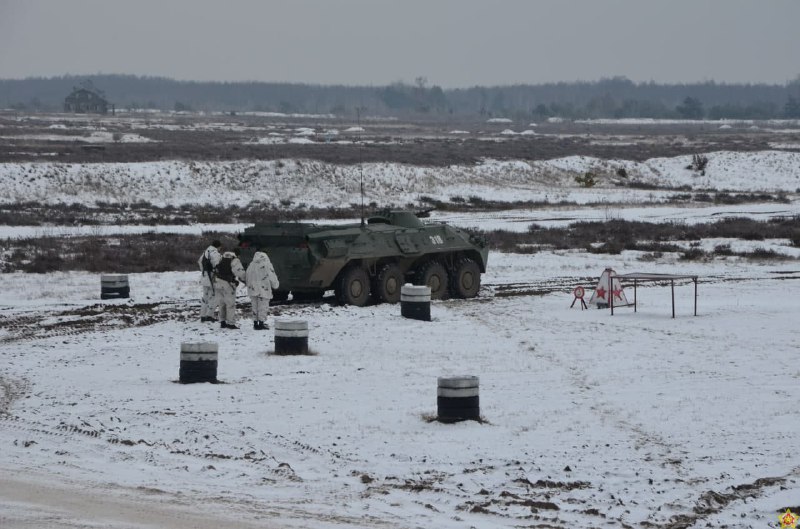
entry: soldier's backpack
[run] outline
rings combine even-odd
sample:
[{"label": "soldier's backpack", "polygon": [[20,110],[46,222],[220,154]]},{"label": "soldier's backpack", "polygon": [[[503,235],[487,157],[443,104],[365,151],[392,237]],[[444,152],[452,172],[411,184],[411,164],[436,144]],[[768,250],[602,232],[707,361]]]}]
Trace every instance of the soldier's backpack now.
[{"label": "soldier's backpack", "polygon": [[217,266],[215,272],[216,276],[221,279],[227,281],[231,283],[235,283],[236,279],[233,273],[231,265],[232,263],[233,257],[223,257]]}]

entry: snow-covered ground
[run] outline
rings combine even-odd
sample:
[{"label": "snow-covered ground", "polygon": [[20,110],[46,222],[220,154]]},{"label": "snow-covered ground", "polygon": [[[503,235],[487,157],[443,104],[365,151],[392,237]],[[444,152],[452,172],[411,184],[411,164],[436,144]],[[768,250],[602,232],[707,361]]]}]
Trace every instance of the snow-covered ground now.
[{"label": "snow-covered ground", "polygon": [[[678,527],[669,523],[688,519],[687,526],[769,527],[797,498],[798,370],[798,263],[756,263],[734,259],[703,264],[677,262],[674,257],[643,265],[635,251],[612,257],[572,252],[543,252],[532,255],[492,254],[480,296],[474,300],[433,302],[431,323],[402,319],[396,304],[357,308],[333,305],[274,307],[274,316],[307,319],[314,356],[278,357],[268,354],[274,348],[272,332],[252,331],[246,318],[240,331],[225,331],[196,321],[197,276],[191,273],[131,274],[132,300],[99,302],[97,274],[0,275],[3,363],[0,372],[5,403],[0,418],[0,480],[25,483],[39,475],[49,487],[76,487],[100,496],[126,494],[171,512],[186,506],[232,527],[256,522],[268,527],[398,527],[627,526]],[[698,317],[693,316],[693,286],[679,282],[675,297],[677,317],[672,320],[669,286],[653,284],[638,288],[638,312],[570,308],[574,285],[590,286],[606,265],[622,273],[638,271],[699,274]],[[447,425],[435,422],[437,376],[479,375],[483,422]],[[219,384],[177,385],[180,344],[189,340],[219,343]],[[0,493],[0,518],[21,526],[46,504]],[[104,527],[133,527],[135,522],[105,512]],[[52,515],[55,520],[75,519],[81,516],[67,511]]]},{"label": "snow-covered ground", "polygon": [[[676,189],[795,193],[800,187],[800,152],[774,151],[744,153],[723,151],[708,153],[709,163],[704,174],[687,169],[692,156],[653,159],[641,162],[574,156],[538,162],[485,160],[475,165],[455,165],[443,168],[384,163],[344,166],[309,160],[295,160],[212,162],[172,161],[137,163],[79,164],[49,162],[13,163],[0,164],[0,202],[35,201],[49,203],[78,203],[92,205],[99,201],[114,203],[149,202],[156,205],[205,204],[245,205],[254,200],[275,203],[290,201],[293,205],[337,206],[360,202],[360,182],[363,174],[366,199],[382,205],[415,203],[423,196],[448,201],[453,197],[517,201],[596,203],[600,201],[654,203],[668,199],[675,191],[641,189],[628,187],[630,183]],[[574,178],[591,171],[599,183],[593,188],[580,187]],[[617,175],[622,168],[628,177]]]},{"label": "snow-covered ground", "polygon": [[[320,305],[283,304],[271,308],[270,327],[277,318],[303,319],[309,322],[311,356],[275,356],[273,331],[253,331],[244,294],[239,297],[243,329],[229,332],[198,321],[198,273],[130,274],[131,300],[99,300],[100,276],[88,273],[0,274],[0,527],[115,528],[395,527],[399,528],[614,527],[777,527],[778,513],[798,506],[798,378],[800,251],[785,240],[743,241],[717,239],[698,241],[705,250],[728,244],[734,252],[763,247],[784,254],[783,261],[717,257],[710,261],[681,261],[676,254],[651,255],[628,251],[613,256],[574,251],[542,251],[532,254],[491,254],[478,298],[432,302],[432,322],[403,319],[398,305],[341,307],[328,298]],[[685,169],[690,157],[633,162],[574,157],[537,163],[486,161],[478,166],[438,168],[369,164],[374,199],[400,205],[426,195],[447,201],[452,195],[510,201],[539,197],[591,205],[480,213],[434,212],[432,218],[460,226],[526,230],[531,223],[553,227],[578,220],[667,220],[689,224],[732,216],[763,218],[798,215],[798,153],[770,151],[758,153],[711,153],[705,177]],[[357,202],[358,168],[289,160],[264,162],[73,165],[49,163],[0,164],[0,201],[34,200],[91,204],[97,201],[232,204],[286,198],[312,206]],[[575,285],[591,289],[606,266],[620,273],[649,272],[699,276],[696,317],[693,284],[682,279],[675,284],[676,319],[671,318],[671,289],[665,282],[638,285],[638,311],[570,308]],[[668,186],[787,193],[791,202],[728,206],[658,205],[672,193],[613,187],[620,166],[636,181]],[[437,376],[479,375],[482,422],[436,423]],[[218,342],[220,384],[177,384],[181,342]],[[152,231],[239,231],[242,225],[201,226],[1,227],[0,238]],[[579,188],[573,178],[590,170],[602,176],[598,188]]]},{"label": "snow-covered ground", "polygon": [[129,133],[114,135],[114,133],[103,131],[94,131],[87,135],[66,135],[44,134],[30,134],[11,136],[0,136],[0,140],[34,140],[38,141],[67,142],[100,143],[109,143],[113,142],[126,143],[147,143],[155,141],[149,138],[136,134]]}]

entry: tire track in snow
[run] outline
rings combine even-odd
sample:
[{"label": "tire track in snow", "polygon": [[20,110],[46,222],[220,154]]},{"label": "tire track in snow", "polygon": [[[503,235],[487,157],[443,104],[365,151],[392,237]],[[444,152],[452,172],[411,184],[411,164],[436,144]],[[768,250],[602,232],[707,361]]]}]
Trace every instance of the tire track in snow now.
[{"label": "tire track in snow", "polygon": [[0,344],[9,344],[55,337],[76,336],[91,332],[139,326],[145,326],[171,320],[187,321],[194,316],[195,309],[190,302],[178,301],[141,304],[97,304],[84,307],[42,312],[38,311],[34,314],[28,313],[4,317],[0,321],[8,333],[0,338]]},{"label": "tire track in snow", "polygon": [[[532,347],[533,354],[561,371],[571,387],[575,388],[581,399],[588,403],[587,407],[605,421],[609,421],[621,430],[633,434],[636,447],[652,446],[657,448],[664,463],[668,464],[680,474],[683,470],[675,463],[681,460],[670,455],[680,448],[656,433],[647,431],[645,427],[623,416],[624,411],[602,400],[597,392],[597,385],[591,382],[589,373],[577,365],[567,363],[556,354],[539,351],[536,347]],[[555,293],[570,292],[574,285],[585,283],[588,278],[566,276],[525,283],[518,283],[503,285],[486,285],[491,288],[502,288],[501,293],[495,292],[495,298],[515,296],[539,296]],[[516,320],[508,318],[506,313],[499,312],[487,317],[487,312],[491,314],[494,299],[489,299],[488,308],[484,305],[478,310],[469,310],[465,314],[479,324],[490,327],[498,337],[506,334],[508,324],[516,325]]]},{"label": "tire track in snow", "polygon": [[28,386],[26,382],[9,378],[7,377],[0,376],[0,420],[2,420],[9,415],[12,402],[22,396],[26,391]]}]

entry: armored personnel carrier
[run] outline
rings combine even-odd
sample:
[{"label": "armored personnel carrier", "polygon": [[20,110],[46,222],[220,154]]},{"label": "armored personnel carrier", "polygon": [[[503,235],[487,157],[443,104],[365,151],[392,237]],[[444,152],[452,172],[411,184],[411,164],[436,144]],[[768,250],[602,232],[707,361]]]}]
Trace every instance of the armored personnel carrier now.
[{"label": "armored personnel carrier", "polygon": [[338,225],[323,225],[295,222],[260,224],[247,228],[238,236],[242,262],[246,267],[257,249],[264,248],[270,257],[280,282],[280,290],[274,292],[275,299],[286,299],[291,291],[294,299],[312,300],[321,298],[327,290],[334,290],[339,303],[362,306],[370,301],[392,303],[400,301],[401,286],[407,282],[431,286],[431,299],[441,299],[449,296],[467,298],[476,296],[480,287],[481,274],[487,269],[488,249],[484,238],[441,223],[423,223],[413,211],[386,211],[359,223]]}]

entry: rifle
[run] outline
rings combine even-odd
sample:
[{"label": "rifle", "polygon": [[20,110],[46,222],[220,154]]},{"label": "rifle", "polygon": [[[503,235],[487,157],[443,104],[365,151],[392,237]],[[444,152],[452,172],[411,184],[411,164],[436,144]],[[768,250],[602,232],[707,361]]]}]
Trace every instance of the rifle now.
[{"label": "rifle", "polygon": [[208,256],[208,251],[205,251],[203,258],[203,274],[207,273],[209,278],[212,290],[212,294],[216,295],[215,294],[214,279],[215,279],[212,265]]}]

